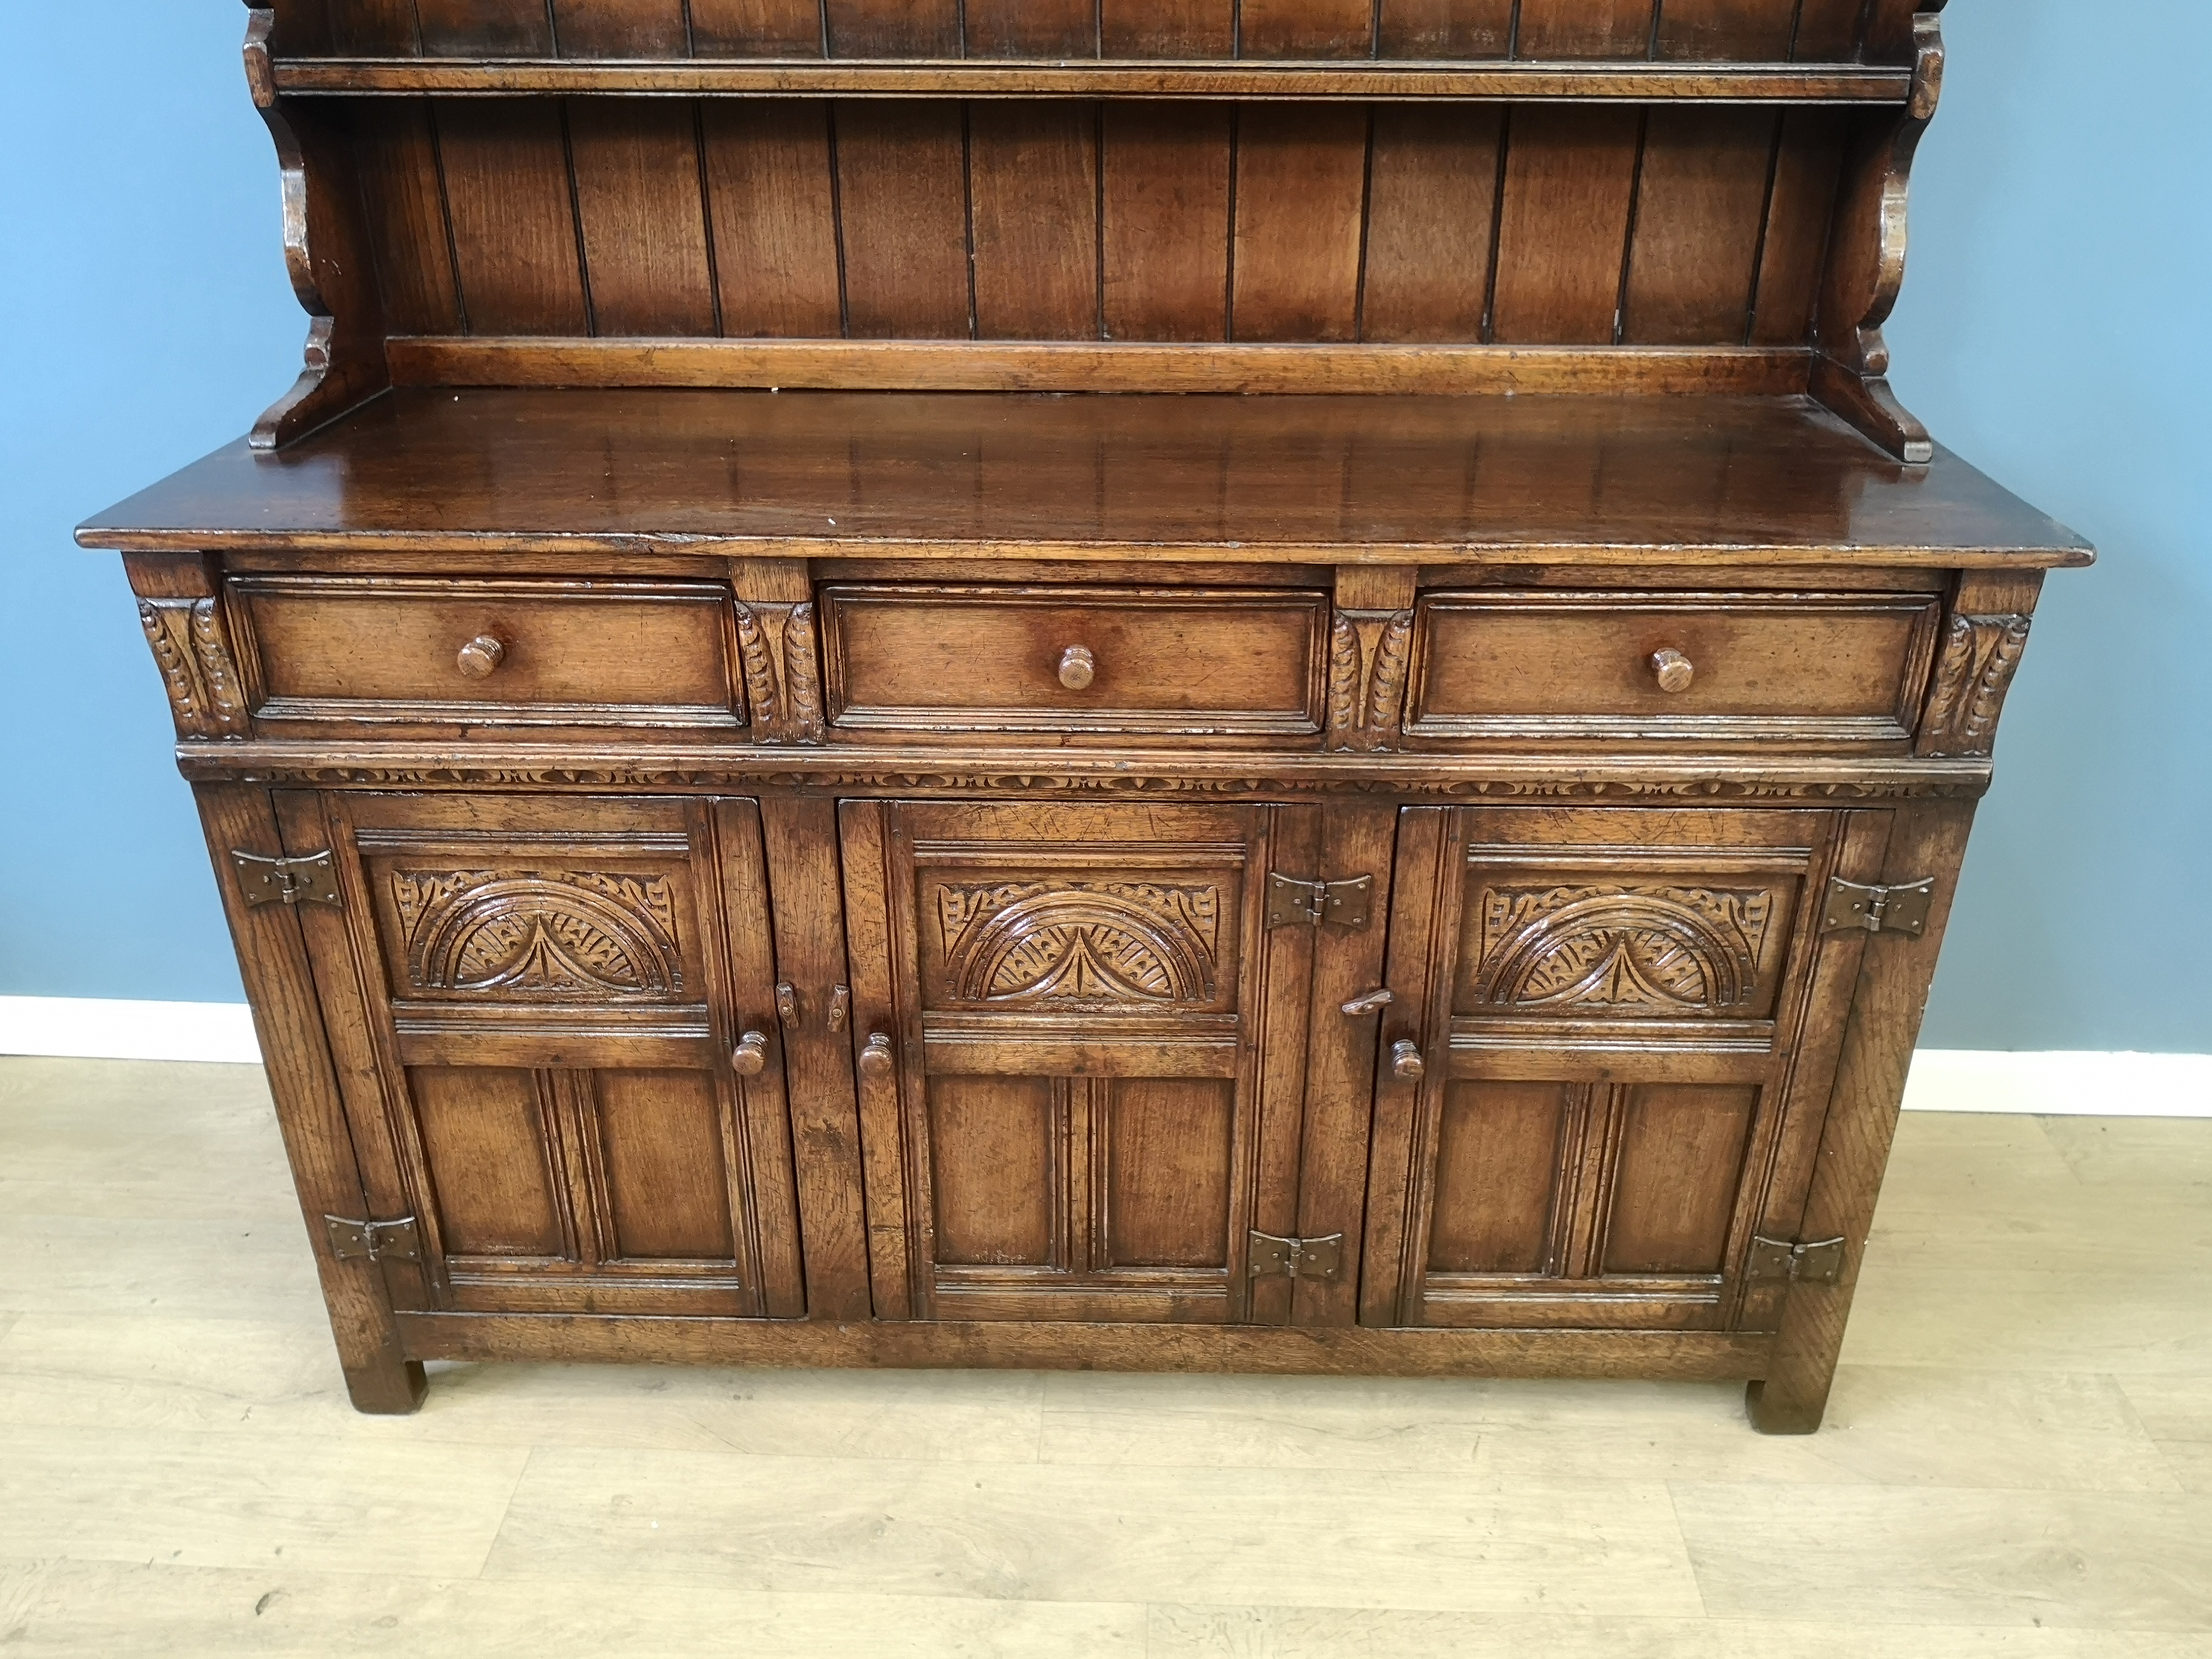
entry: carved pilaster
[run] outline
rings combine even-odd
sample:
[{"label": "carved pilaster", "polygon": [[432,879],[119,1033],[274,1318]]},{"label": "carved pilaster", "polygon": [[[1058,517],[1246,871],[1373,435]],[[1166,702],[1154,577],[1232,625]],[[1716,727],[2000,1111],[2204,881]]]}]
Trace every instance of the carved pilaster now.
[{"label": "carved pilaster", "polygon": [[215,598],[192,599],[139,599],[140,618],[169,696],[179,734],[185,738],[243,738],[250,729],[238,676]]},{"label": "carved pilaster", "polygon": [[2021,614],[1983,615],[1954,614],[1950,617],[1942,651],[1920,726],[1917,752],[1922,756],[1986,757],[1992,752],[1996,728],[2005,696],[2024,650],[2031,618]]},{"label": "carved pilaster", "polygon": [[739,601],[736,605],[738,635],[753,740],[759,743],[816,744],[824,738],[818,647],[813,605]]},{"label": "carved pilaster", "polygon": [[1370,611],[1338,610],[1332,625],[1328,674],[1327,749],[1370,753],[1395,750],[1402,726],[1413,622],[1413,611]]}]

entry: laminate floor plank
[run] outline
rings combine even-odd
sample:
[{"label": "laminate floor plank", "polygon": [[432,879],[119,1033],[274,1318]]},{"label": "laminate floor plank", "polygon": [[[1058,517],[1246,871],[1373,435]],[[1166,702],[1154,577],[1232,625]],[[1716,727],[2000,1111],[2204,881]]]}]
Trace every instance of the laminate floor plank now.
[{"label": "laminate floor plank", "polygon": [[1135,1604],[1044,1603],[860,1595],[817,1597],[694,1588],[673,1595],[665,1583],[586,1577],[554,1589],[538,1582],[310,1571],[280,1563],[260,1568],[204,1569],[157,1564],[0,1559],[0,1642],[12,1659],[110,1659],[149,1653],[242,1659],[345,1659],[448,1654],[465,1659],[655,1659],[730,1655],[763,1659],[1023,1659],[1039,1655],[1082,1655],[1084,1659],[1146,1659],[1146,1609]]},{"label": "laminate floor plank", "polygon": [[1103,1656],[1105,1659],[2196,1659],[2212,1651],[2211,1122],[1909,1115],[1901,1126],[1826,1429],[1808,1438],[1752,1434],[1735,1386],[1632,1382],[436,1364],[426,1407],[414,1418],[362,1418],[347,1402],[258,1068],[0,1059],[0,1653],[33,1655],[501,1655]]},{"label": "laminate floor plank", "polygon": [[583,1572],[745,1586],[764,1591],[975,1595],[1036,1601],[1157,1600],[1479,1609],[1558,1606],[1583,1611],[1680,1614],[1698,1607],[1664,1485],[1611,1481],[1490,1485],[1460,1471],[1431,1474],[942,1464],[540,1448],[533,1454],[485,1573],[556,1582]]}]

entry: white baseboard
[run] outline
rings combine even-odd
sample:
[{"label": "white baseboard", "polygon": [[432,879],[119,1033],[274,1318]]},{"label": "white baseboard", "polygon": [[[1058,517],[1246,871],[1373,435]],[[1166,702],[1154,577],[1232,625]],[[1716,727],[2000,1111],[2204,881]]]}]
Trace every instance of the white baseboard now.
[{"label": "white baseboard", "polygon": [[106,1059],[259,1063],[262,1057],[246,1005],[58,998],[0,997],[0,1054]]},{"label": "white baseboard", "polygon": [[[2069,1051],[2020,1052],[1922,1049],[1915,1056],[1904,1104],[1908,1110],[2126,1116],[2212,1117],[2212,1055]],[[244,1005],[16,997],[0,997],[0,1054],[113,1059],[259,1063],[259,1054],[248,1010]]]}]

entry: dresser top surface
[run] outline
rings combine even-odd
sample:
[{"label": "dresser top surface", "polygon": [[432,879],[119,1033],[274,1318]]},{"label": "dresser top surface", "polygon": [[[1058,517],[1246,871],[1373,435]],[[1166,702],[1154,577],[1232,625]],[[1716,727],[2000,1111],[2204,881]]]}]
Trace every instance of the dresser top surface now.
[{"label": "dresser top surface", "polygon": [[1672,396],[1269,396],[535,390],[398,390],[272,456],[231,444],[89,520],[77,532],[83,545],[140,550],[397,547],[477,552],[709,550],[782,556],[927,556],[1425,562],[1474,554],[1506,562],[1829,562],[2046,566],[2089,563],[2088,544],[1945,450],[1922,468],[1896,463],[1806,398]]}]

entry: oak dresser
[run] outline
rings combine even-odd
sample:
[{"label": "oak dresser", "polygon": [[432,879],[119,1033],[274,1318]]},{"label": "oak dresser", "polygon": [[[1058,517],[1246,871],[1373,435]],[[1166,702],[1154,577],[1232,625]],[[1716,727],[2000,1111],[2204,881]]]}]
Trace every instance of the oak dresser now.
[{"label": "oak dresser", "polygon": [[1937,17],[1895,0],[290,0],[248,13],[247,78],[277,145],[291,276],[313,324],[301,380],[245,438],[86,524],[82,542],[123,552],[228,911],[347,1381],[363,1411],[412,1409],[432,1358],[1741,1377],[1759,1428],[1805,1432],[1820,1421],[1969,823],[2045,568],[2088,563],[2085,544],[1935,444],[1890,393],[1881,328],[1902,279],[1905,176],[1941,81]]}]

